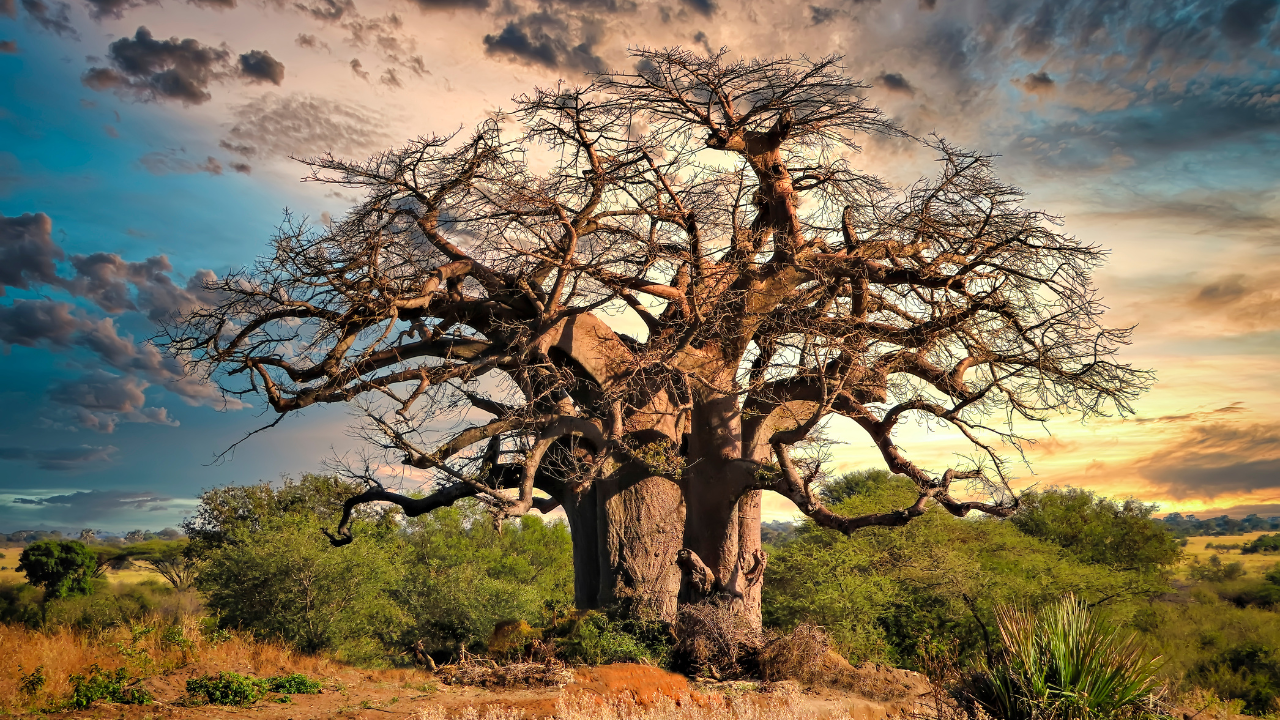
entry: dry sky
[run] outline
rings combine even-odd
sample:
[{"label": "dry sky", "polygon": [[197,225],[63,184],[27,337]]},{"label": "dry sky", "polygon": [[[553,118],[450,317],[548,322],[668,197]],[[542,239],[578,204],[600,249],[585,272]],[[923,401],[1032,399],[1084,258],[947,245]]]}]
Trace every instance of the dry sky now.
[{"label": "dry sky", "polygon": [[[174,525],[203,486],[266,479],[317,468],[325,455],[351,447],[341,409],[320,409],[248,443],[227,463],[208,465],[212,457],[261,420],[261,408],[224,401],[144,343],[158,318],[183,302],[193,281],[253,260],[286,207],[314,218],[340,214],[353,198],[297,181],[301,168],[287,156],[322,153],[359,156],[417,135],[474,125],[527,89],[627,64],[627,46],[729,47],[737,55],[841,54],[851,73],[873,85],[870,97],[916,136],[935,132],[964,147],[1000,155],[1001,174],[1029,191],[1029,204],[1065,216],[1067,231],[1114,251],[1099,281],[1115,324],[1139,324],[1125,360],[1157,371],[1159,382],[1130,419],[1048,423],[1017,483],[1068,484],[1161,502],[1168,511],[1280,514],[1280,137],[1280,0],[786,0],[0,0],[0,407],[0,530],[36,527],[125,529]],[[899,144],[869,141],[860,164],[899,183],[932,171],[930,158]],[[898,441],[923,465],[940,467],[963,448],[949,436],[916,428]],[[836,460],[849,468],[872,464],[875,456],[836,424]]]}]

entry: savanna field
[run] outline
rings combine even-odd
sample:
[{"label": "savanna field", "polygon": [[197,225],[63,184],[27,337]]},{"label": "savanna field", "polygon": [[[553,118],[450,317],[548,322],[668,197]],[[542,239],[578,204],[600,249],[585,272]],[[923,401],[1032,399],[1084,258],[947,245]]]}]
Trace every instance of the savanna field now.
[{"label": "savanna field", "polygon": [[[762,631],[740,626],[711,603],[684,609],[674,624],[605,610],[581,612],[572,608],[571,543],[565,525],[530,516],[496,527],[476,505],[437,510],[417,518],[374,512],[357,519],[362,541],[334,548],[319,531],[352,488],[332,478],[308,475],[293,483],[210,490],[183,532],[83,544],[83,576],[35,587],[15,568],[26,550],[33,559],[48,539],[6,544],[0,578],[0,708],[14,717],[228,717],[249,711],[258,717],[572,718],[1065,717],[1277,717],[1280,682],[1280,560],[1260,517],[1239,528],[1153,520],[1149,506],[1060,489],[1026,496],[1025,509],[1011,520],[962,520],[933,512],[902,528],[880,528],[848,539],[808,524],[767,526],[769,561]],[[822,486],[823,501],[846,512],[900,502],[911,486],[882,472],[853,473]]]}]

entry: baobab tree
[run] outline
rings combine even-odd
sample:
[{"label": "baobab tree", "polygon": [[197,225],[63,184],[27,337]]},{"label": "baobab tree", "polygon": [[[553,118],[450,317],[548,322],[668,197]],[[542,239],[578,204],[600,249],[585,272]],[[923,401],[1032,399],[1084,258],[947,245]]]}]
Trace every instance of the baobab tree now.
[{"label": "baobab tree", "polygon": [[[935,140],[910,139],[860,96],[866,87],[845,75],[837,57],[737,61],[678,50],[634,50],[634,71],[597,74],[586,87],[560,85],[516,98],[513,112],[481,124],[471,135],[428,136],[360,163],[326,156],[306,160],[310,179],[362,192],[366,198],[339,221],[321,229],[287,217],[264,259],[207,285],[216,301],[191,311],[168,328],[164,345],[233,394],[263,396],[280,418],[318,403],[343,403],[359,409],[357,428],[372,446],[426,478],[425,495],[414,497],[388,489],[370,464],[350,468],[368,487],[348,501],[331,541],[350,543],[352,510],[365,503],[395,503],[410,517],[473,496],[502,518],[562,506],[573,533],[576,603],[585,609],[620,602],[670,619],[680,602],[725,601],[757,623],[764,565],[759,533],[761,492],[779,492],[816,523],[843,533],[906,523],[937,506],[948,513],[1008,516],[1018,507],[999,450],[1019,441],[1019,425],[1068,413],[1086,416],[1127,411],[1149,377],[1114,358],[1130,331],[1105,327],[1091,275],[1106,253],[1059,232],[1057,217],[1023,207],[1021,191],[996,179],[990,159]],[[914,505],[861,516],[843,516],[822,504],[813,490],[825,471],[820,438],[834,415],[919,488]],[[864,133],[924,143],[940,157],[938,177],[895,189],[851,164]],[[960,433],[976,448],[971,464],[926,470],[894,444],[895,427],[913,416]]]}]

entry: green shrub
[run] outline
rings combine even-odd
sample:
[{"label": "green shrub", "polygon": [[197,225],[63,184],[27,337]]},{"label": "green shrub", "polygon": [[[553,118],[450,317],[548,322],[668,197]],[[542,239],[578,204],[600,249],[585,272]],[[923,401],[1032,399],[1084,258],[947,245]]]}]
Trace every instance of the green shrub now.
[{"label": "green shrub", "polygon": [[611,618],[606,614],[593,612],[575,613],[549,628],[558,658],[574,664],[595,665],[614,663],[644,663],[662,666],[667,664],[671,646],[670,634],[660,622],[635,618]]},{"label": "green shrub", "polygon": [[24,673],[21,665],[19,665],[19,691],[25,695],[30,696],[34,696],[46,685],[47,679],[44,673],[44,666],[38,666],[30,673]]},{"label": "green shrub", "polygon": [[232,706],[244,706],[253,704],[270,692],[284,694],[318,694],[321,690],[321,684],[299,673],[262,679],[227,671],[188,679],[186,686],[189,704],[208,704]]},{"label": "green shrub", "polygon": [[89,675],[71,675],[68,682],[72,685],[72,694],[65,704],[69,707],[79,709],[87,708],[96,701],[103,700],[120,704],[130,704],[135,705],[150,704],[154,698],[146,689],[138,686],[140,679],[130,677],[127,669],[122,667],[113,671],[103,670],[96,663],[89,668]]},{"label": "green shrub", "polygon": [[1197,580],[1205,582],[1215,582],[1234,581],[1248,574],[1242,562],[1238,561],[1224,563],[1215,555],[1210,557],[1207,563],[1194,562],[1190,567],[1188,572],[1191,578]]},{"label": "green shrub", "polygon": [[0,584],[0,622],[22,624],[32,628],[39,627],[43,620],[42,599],[43,592],[31,584]]},{"label": "green shrub", "polygon": [[1123,635],[1119,629],[1093,615],[1084,603],[1068,596],[1038,612],[1003,606],[996,611],[1001,647],[984,665],[983,672],[972,681],[971,689],[976,699],[990,712],[1005,720],[1029,720],[1051,717],[1058,720],[1087,720],[1129,717],[1157,717],[1154,702],[1158,688],[1157,675],[1163,659],[1149,659],[1141,642],[1133,635]]},{"label": "green shrub", "polygon": [[318,694],[321,690],[321,683],[300,673],[294,673],[289,675],[269,678],[267,682],[269,691],[284,694]]},{"label": "green shrub", "polygon": [[189,679],[186,684],[186,690],[190,701],[197,703],[205,703],[217,705],[242,706],[252,704],[263,697],[268,691],[268,681],[250,677],[223,670],[215,675],[205,675]]},{"label": "green shrub", "polygon": [[1264,534],[1252,541],[1244,544],[1241,550],[1242,554],[1270,553],[1280,553],[1280,535]]},{"label": "green shrub", "polygon": [[347,661],[374,662],[386,654],[382,642],[404,624],[403,612],[390,597],[404,572],[403,547],[391,528],[357,526],[361,541],[344,547],[332,547],[321,532],[320,524],[315,517],[288,516],[266,521],[255,531],[243,526],[229,531],[227,542],[209,551],[197,584],[205,592],[209,607],[218,613],[222,627],[240,627],[262,638],[282,638],[303,652],[332,651]]},{"label": "green shrub", "polygon": [[191,593],[180,594],[157,580],[148,580],[138,583],[112,584],[97,580],[97,590],[91,595],[49,600],[45,605],[43,621],[46,626],[55,627],[62,626],[91,631],[100,631],[110,627],[134,624],[149,616],[159,615],[173,618],[196,609],[200,601]]}]

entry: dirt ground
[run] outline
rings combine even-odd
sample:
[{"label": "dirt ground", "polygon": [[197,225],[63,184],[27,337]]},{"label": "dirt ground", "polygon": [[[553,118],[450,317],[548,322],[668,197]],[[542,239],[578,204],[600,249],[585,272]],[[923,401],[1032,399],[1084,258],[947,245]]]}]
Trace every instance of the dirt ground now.
[{"label": "dirt ground", "polygon": [[212,670],[196,664],[142,681],[157,699],[152,705],[132,706],[99,703],[85,710],[11,716],[17,718],[87,718],[119,720],[201,719],[308,720],[326,718],[381,720],[398,717],[426,720],[531,720],[535,718],[645,720],[815,720],[824,718],[866,720],[896,717],[927,717],[928,682],[914,672],[882,668],[865,670],[873,698],[846,690],[807,690],[794,683],[692,683],[683,676],[647,666],[625,664],[562,670],[564,684],[539,687],[483,687],[446,684],[447,674],[425,679],[422,673],[406,673],[401,680],[394,673],[348,670],[324,679],[324,690],[318,695],[269,696],[249,707],[188,706],[183,703],[186,680]]}]

